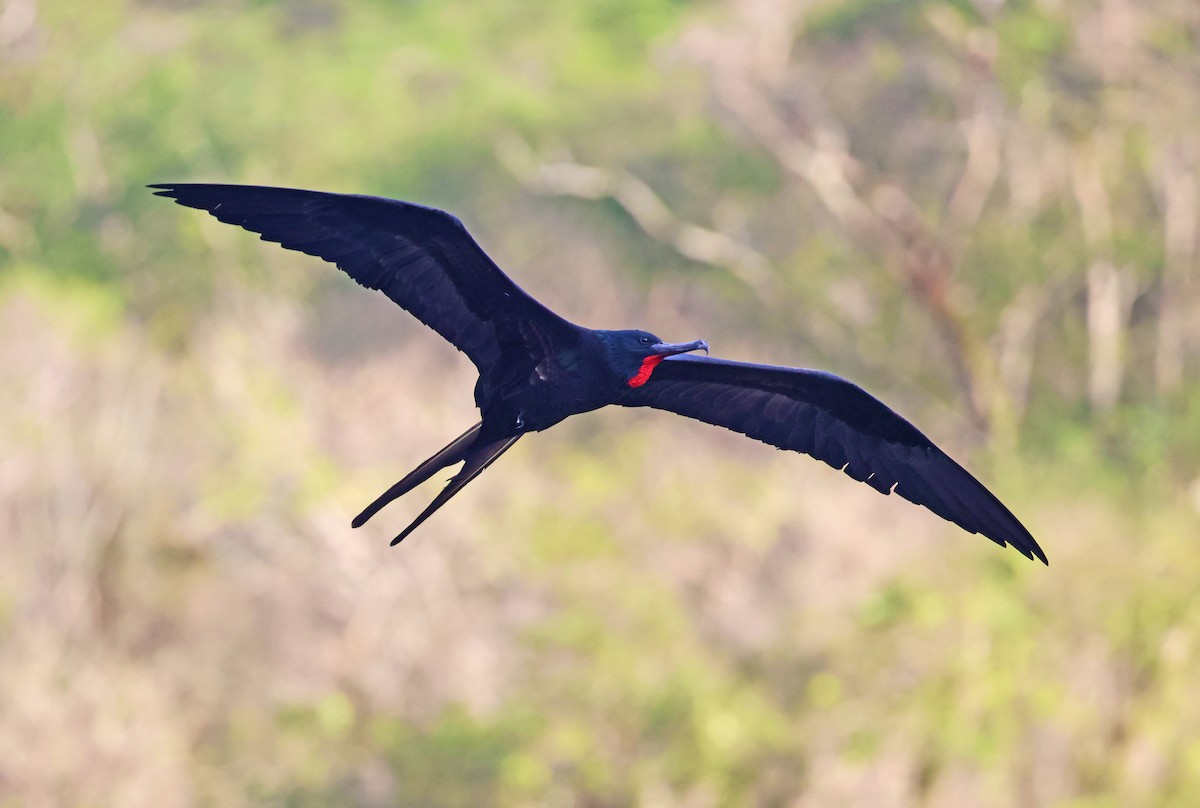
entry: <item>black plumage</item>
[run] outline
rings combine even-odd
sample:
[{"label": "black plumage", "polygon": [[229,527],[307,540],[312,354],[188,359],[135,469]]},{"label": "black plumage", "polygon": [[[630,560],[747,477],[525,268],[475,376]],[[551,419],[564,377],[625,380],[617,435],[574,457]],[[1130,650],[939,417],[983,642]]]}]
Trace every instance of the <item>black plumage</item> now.
[{"label": "black plumage", "polygon": [[808,454],[887,495],[893,491],[972,532],[1046,562],[1046,556],[1031,535],[994,495],[904,418],[852,382],[822,371],[750,364],[683,354],[709,348],[703,340],[671,345],[644,331],[589,330],[566,321],[523,291],[494,264],[455,217],[440,210],[384,198],[251,186],[196,184],[151,185],[157,193],[259,234],[264,239],[332,262],[365,287],[380,290],[467,355],[480,371],[474,394],[483,419],[415,469],[364,510],[352,523],[356,528],[388,503],[448,466],[462,462],[462,468],[426,510],[392,542],[399,542],[526,433],[546,429],[567,417],[612,404],[665,410],[730,429],[776,447]]}]

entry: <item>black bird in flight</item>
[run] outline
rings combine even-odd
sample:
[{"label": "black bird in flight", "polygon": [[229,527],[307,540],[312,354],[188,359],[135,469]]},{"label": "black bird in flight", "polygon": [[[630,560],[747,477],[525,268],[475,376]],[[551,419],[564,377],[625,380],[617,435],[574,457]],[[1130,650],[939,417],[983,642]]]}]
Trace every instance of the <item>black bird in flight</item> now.
[{"label": "black bird in flight", "polygon": [[467,355],[480,371],[474,394],[483,419],[387,490],[352,521],[357,528],[384,506],[450,465],[464,464],[427,508],[391,544],[397,544],[527,433],[544,430],[571,416],[611,405],[658,408],[729,429],[776,447],[806,453],[885,494],[896,493],[967,530],[1046,562],[1046,556],[1028,531],[993,494],[903,417],[850,381],[823,371],[743,363],[689,354],[709,347],[704,340],[673,344],[641,330],[595,330],[577,326],[544,307],[503,273],[452,214],[424,206],[383,198],[279,188],[212,184],[157,184],[156,193],[261,235],[261,239],[332,262],[363,286],[379,290]]}]

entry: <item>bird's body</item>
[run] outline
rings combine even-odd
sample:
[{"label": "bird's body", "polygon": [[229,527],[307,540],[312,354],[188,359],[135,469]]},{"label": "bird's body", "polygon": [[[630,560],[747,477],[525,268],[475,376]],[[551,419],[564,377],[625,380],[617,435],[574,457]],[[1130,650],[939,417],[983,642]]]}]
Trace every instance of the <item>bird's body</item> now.
[{"label": "bird's body", "polygon": [[603,368],[603,347],[595,335],[586,329],[573,327],[559,331],[553,343],[545,345],[545,354],[525,361],[524,346],[518,347],[513,361],[503,363],[491,378],[482,377],[477,387],[476,401],[486,425],[511,425],[523,431],[540,431],[555,425],[571,415],[593,410],[610,403],[608,374],[596,370]]},{"label": "bird's body", "polygon": [[703,340],[672,345],[645,331],[587,329],[565,320],[524,292],[495,265],[452,214],[390,199],[256,186],[171,184],[153,186],[159,194],[260,234],[263,239],[334,262],[361,285],[380,290],[466,354],[480,371],[474,395],[482,420],[419,466],[365,509],[352,523],[356,528],[391,501],[450,465],[462,462],[462,468],[431,504],[392,543],[399,542],[525,434],[549,428],[569,417],[610,405],[663,409],[737,431],[774,446],[807,453],[886,494],[894,492],[971,531],[1045,562],[1045,556],[1031,535],[999,500],[904,418],[851,382],[821,371],[750,364],[684,354],[709,348]]}]

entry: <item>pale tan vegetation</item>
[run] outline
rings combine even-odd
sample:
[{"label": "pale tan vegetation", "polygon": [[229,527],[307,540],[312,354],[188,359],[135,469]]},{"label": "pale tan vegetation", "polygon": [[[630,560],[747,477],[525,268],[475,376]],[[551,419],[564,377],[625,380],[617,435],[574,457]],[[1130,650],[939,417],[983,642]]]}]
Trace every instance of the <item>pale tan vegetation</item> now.
[{"label": "pale tan vegetation", "polygon": [[[385,805],[426,806],[1188,806],[1200,799],[1200,513],[1196,185],[1200,154],[1200,12],[1193,0],[994,0],[497,3],[374,3],[345,0],[203,3],[0,0],[0,522],[0,806]],[[1047,570],[807,459],[659,412],[597,412],[526,440],[398,549],[386,543],[432,496],[432,482],[351,532],[349,518],[396,478],[473,421],[471,364],[409,317],[326,266],[150,196],[143,183],[176,180],[255,182],[391,195],[452,208],[519,283],[573,320],[599,327],[643,326],[672,339],[708,338],[719,356],[824,367],[863,382],[976,470],[1031,528],[1052,559]]]}]

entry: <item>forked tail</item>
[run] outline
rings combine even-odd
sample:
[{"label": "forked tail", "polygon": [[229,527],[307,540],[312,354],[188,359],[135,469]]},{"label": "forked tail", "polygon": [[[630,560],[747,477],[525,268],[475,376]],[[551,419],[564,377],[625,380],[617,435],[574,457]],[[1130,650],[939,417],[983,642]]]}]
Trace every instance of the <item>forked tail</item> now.
[{"label": "forked tail", "polygon": [[389,503],[427,480],[440,470],[465,459],[480,431],[482,426],[482,421],[473,426],[434,455],[421,464],[382,494],[351,521],[353,528],[358,528],[368,521],[372,516]]},{"label": "forked tail", "polygon": [[430,504],[407,528],[392,540],[391,545],[395,545],[400,542],[498,458],[502,454],[519,440],[521,433],[512,437],[504,438],[477,448],[472,447],[466,457],[462,468]]}]

